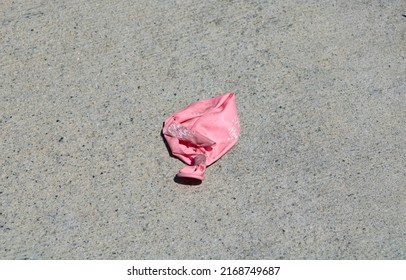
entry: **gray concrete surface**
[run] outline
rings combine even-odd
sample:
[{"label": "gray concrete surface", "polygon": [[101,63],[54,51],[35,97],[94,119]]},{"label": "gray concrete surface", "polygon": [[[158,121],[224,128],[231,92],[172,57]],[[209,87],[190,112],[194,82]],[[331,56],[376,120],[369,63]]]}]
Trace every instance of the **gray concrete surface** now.
[{"label": "gray concrete surface", "polygon": [[[5,0],[0,3],[0,259],[406,259],[406,15],[405,0],[380,1],[304,1],[286,0],[264,1],[157,1],[47,1],[43,0],[15,1]],[[173,178],[183,163],[169,156],[160,134],[163,121],[168,115],[192,102],[230,91],[236,92],[242,133],[239,143],[218,162],[207,169],[205,182],[197,186],[177,184]]]}]

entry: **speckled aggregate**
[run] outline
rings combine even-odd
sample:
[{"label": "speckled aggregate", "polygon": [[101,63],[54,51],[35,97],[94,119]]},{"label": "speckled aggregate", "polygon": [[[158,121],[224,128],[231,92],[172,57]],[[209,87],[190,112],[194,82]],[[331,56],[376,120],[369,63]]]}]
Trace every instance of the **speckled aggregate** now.
[{"label": "speckled aggregate", "polygon": [[[13,1],[5,0],[0,5],[0,259],[406,259],[406,43],[406,2],[401,0],[385,1],[301,1],[287,0],[265,1],[150,1]],[[193,102],[230,90],[236,93],[242,134],[237,144],[221,161],[211,167],[203,185],[193,186],[178,184],[172,177],[183,164],[169,155],[160,134],[163,121],[168,114]]]}]

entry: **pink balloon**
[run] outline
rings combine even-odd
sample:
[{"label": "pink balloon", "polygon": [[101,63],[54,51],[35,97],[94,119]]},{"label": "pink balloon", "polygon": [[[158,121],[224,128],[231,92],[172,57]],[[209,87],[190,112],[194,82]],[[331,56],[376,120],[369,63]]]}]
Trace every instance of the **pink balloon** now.
[{"label": "pink balloon", "polygon": [[234,146],[237,141],[240,134],[240,129],[235,97],[235,94],[231,92],[209,99],[196,102],[178,111],[166,119],[163,128],[163,134],[171,150],[172,154],[180,159],[188,165],[179,170],[177,176],[185,178],[191,178],[203,181],[206,167],[210,165],[216,161]]}]

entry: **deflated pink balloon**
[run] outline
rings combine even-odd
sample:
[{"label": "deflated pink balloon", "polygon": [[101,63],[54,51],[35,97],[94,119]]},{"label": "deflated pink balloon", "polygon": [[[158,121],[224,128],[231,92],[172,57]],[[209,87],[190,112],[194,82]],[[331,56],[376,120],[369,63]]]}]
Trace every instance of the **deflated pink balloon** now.
[{"label": "deflated pink balloon", "polygon": [[191,178],[203,180],[206,167],[212,164],[232,148],[237,141],[240,134],[240,129],[235,97],[235,93],[228,93],[223,95],[193,103],[185,108],[178,111],[166,119],[164,124],[163,133],[173,155],[177,157],[189,165],[179,170],[177,176],[187,178]]}]

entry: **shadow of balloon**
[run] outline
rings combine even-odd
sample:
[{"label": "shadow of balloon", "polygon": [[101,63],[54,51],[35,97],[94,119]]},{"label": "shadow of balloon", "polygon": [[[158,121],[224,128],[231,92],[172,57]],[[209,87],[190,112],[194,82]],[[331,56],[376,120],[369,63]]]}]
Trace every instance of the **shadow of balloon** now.
[{"label": "shadow of balloon", "polygon": [[197,179],[191,178],[187,178],[176,176],[174,178],[174,182],[179,183],[177,184],[188,185],[196,186],[201,184],[202,182],[202,181]]}]

